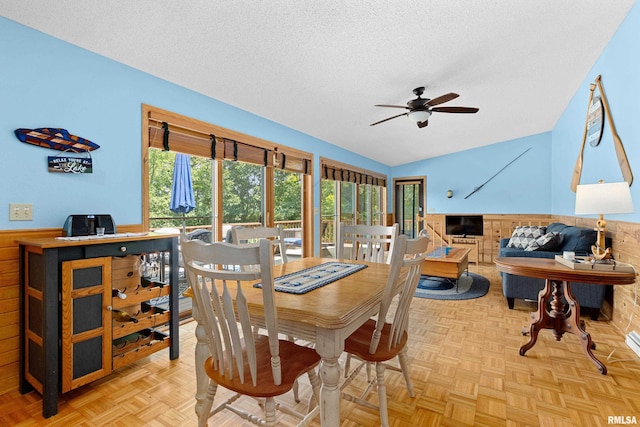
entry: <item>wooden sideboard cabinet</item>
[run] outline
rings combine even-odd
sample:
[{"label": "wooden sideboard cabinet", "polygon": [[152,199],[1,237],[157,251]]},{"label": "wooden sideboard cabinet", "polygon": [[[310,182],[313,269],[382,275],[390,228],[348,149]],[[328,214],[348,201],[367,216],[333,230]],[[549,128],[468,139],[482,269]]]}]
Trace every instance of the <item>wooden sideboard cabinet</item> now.
[{"label": "wooden sideboard cabinet", "polygon": [[[58,408],[58,393],[64,393],[110,374],[113,370],[168,347],[170,360],[179,358],[178,257],[178,237],[149,233],[127,234],[80,240],[65,240],[57,238],[18,240],[20,255],[21,306],[20,363],[20,392],[24,394],[35,389],[42,395],[42,414],[46,418],[56,415]],[[148,267],[151,259],[154,267],[146,270],[139,268],[141,262]],[[167,300],[168,304],[156,304]]]}]

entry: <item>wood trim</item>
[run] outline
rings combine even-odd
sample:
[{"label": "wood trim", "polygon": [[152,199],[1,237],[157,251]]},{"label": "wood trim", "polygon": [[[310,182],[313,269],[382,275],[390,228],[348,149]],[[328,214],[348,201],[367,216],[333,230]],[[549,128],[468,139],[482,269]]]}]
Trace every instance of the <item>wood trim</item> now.
[{"label": "wood trim", "polygon": [[[303,244],[302,251],[303,257],[314,254],[314,245],[313,245],[315,233],[314,232],[314,204],[313,206],[314,195],[313,174],[302,175],[302,182],[303,186],[302,191],[302,199],[303,215],[302,219],[303,233]],[[321,241],[322,237],[321,235],[318,241],[320,244],[317,246],[321,247]]]}]

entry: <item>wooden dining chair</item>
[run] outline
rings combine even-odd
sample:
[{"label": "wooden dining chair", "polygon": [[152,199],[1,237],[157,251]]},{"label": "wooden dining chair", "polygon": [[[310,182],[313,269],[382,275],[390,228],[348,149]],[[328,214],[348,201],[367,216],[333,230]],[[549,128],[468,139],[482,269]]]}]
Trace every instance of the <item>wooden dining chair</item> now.
[{"label": "wooden dining chair", "polygon": [[[399,226],[397,223],[391,226],[346,225],[342,221],[339,225],[337,248],[337,259],[346,259],[368,261],[389,264],[394,250],[396,240],[399,233]],[[345,250],[345,246],[350,246],[350,252],[348,256]]]},{"label": "wooden dining chair", "polygon": [[[263,239],[268,239],[272,242],[273,250],[280,255],[279,263],[284,264],[288,262],[286,251],[286,243],[284,235],[284,230],[281,225],[274,227],[248,227],[238,225],[231,227],[231,238],[232,243],[237,245],[256,244]],[[299,386],[297,381],[293,387],[294,401],[299,402]],[[252,270],[259,270],[259,265],[252,266],[246,265],[240,268],[245,271]],[[295,337],[288,336],[289,341],[295,341]],[[254,332],[258,333],[258,326]]]},{"label": "wooden dining chair", "polygon": [[[272,241],[263,238],[258,245],[241,246],[224,243],[205,244],[200,241],[181,241],[187,278],[195,304],[193,313],[199,317],[199,326],[196,331],[199,343],[206,343],[209,355],[204,362],[202,348],[196,347],[196,373],[198,385],[207,384],[206,391],[198,388],[196,410],[199,426],[204,427],[210,417],[225,409],[229,409],[240,417],[257,425],[275,426],[277,408],[286,414],[298,416],[302,420],[299,425],[304,425],[319,411],[317,406],[306,415],[276,403],[274,398],[290,391],[299,376],[307,372],[315,401],[319,402],[320,381],[314,369],[321,360],[315,350],[278,338],[278,320],[275,305]],[[255,313],[250,314],[245,292],[257,282],[261,283],[264,313],[256,318]],[[250,396],[258,399],[264,410],[264,414],[256,415],[231,404],[241,396]],[[235,392],[234,396],[212,408],[218,385]],[[223,270],[220,266],[260,265],[259,271],[244,271],[236,268]],[[257,323],[265,327],[266,335],[254,334]]]},{"label": "wooden dining chair", "polygon": [[231,229],[232,243],[237,245],[240,244],[246,244],[257,243],[262,239],[270,239],[273,243],[273,247],[280,257],[281,263],[287,263],[286,245],[282,226],[279,225],[275,227],[255,227],[233,226]]},{"label": "wooden dining chair", "polygon": [[[410,240],[403,235],[398,237],[391,261],[391,266],[377,319],[370,319],[345,340],[345,351],[362,361],[349,375],[341,387],[343,391],[354,380],[364,365],[375,364],[376,374],[368,383],[361,395],[357,397],[342,391],[342,398],[368,407],[377,408],[364,399],[375,384],[377,386],[381,426],[388,426],[388,416],[385,380],[385,371],[388,366],[387,362],[397,357],[402,371],[410,397],[415,397],[408,367],[406,343],[408,339],[409,310],[419,281],[422,263],[425,257],[429,239],[423,236]],[[395,310],[392,315],[390,308],[395,305]]]}]

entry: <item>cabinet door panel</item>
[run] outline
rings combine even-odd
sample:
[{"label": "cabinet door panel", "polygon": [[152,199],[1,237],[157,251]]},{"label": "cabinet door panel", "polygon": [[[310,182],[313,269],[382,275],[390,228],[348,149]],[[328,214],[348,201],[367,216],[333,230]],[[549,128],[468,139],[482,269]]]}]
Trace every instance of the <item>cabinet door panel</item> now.
[{"label": "cabinet door panel", "polygon": [[111,300],[111,257],[95,258],[62,262],[62,329],[62,393],[66,392],[109,374],[112,369],[112,345],[111,312],[106,309]]}]

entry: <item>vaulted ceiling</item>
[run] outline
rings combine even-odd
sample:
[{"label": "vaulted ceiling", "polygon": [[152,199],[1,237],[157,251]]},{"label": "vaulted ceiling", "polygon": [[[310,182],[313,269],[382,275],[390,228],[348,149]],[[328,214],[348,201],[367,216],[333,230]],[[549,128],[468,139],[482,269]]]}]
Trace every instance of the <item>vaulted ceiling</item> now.
[{"label": "vaulted ceiling", "polygon": [[[636,0],[567,0],[335,0],[313,1],[287,0],[252,1],[244,0],[108,0],[5,0],[0,3],[0,15],[60,39],[391,166],[548,131],[549,132]],[[423,97],[434,98],[453,91],[461,96],[440,106],[468,106],[480,108],[477,114],[434,113],[427,127],[421,129],[404,116],[374,126],[370,124],[405,111],[400,109],[374,107],[374,104],[406,105],[417,86],[427,86]]]}]

